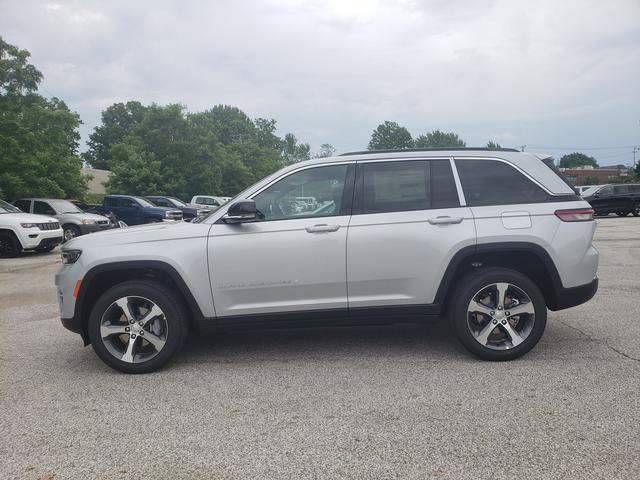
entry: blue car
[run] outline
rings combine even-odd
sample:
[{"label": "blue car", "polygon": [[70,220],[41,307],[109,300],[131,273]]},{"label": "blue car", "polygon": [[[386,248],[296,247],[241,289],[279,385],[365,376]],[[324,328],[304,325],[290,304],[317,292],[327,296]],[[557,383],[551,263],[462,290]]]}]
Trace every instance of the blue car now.
[{"label": "blue car", "polygon": [[99,213],[106,214],[110,212],[114,214],[119,220],[129,225],[135,225],[168,221],[181,221],[183,218],[182,213],[179,209],[175,209],[155,206],[143,198],[135,196],[115,195],[108,195],[104,197],[102,205],[97,206],[96,209]]}]

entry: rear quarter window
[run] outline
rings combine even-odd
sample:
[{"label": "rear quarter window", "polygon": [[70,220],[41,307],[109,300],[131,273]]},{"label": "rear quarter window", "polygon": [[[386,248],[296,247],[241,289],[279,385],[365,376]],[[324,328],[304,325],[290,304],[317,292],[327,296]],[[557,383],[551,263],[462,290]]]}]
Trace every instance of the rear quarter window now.
[{"label": "rear quarter window", "polygon": [[466,201],[469,206],[482,206],[508,204],[515,204],[538,203],[546,201],[548,197],[546,192],[514,167],[505,162],[492,160],[456,159],[456,164]]}]

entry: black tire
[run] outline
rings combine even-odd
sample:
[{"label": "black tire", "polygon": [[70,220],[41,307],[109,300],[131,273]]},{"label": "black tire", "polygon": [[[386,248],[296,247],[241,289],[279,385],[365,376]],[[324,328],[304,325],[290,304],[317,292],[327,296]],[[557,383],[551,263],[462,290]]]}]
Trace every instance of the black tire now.
[{"label": "black tire", "polygon": [[620,217],[624,217],[628,216],[631,212],[627,211],[628,212],[616,212],[616,215]]},{"label": "black tire", "polygon": [[[143,280],[135,280],[119,284],[109,289],[99,298],[91,312],[88,325],[88,331],[92,346],[97,355],[108,365],[114,369],[122,372],[131,374],[148,373],[159,369],[172,360],[183,346],[188,336],[188,316],[182,300],[175,292],[158,282]],[[155,303],[162,311],[167,324],[166,342],[160,351],[152,358],[146,361],[135,363],[130,363],[117,358],[109,351],[102,338],[100,330],[102,319],[107,310],[116,300],[128,296],[144,297]]]},{"label": "black tire", "polygon": [[71,240],[81,235],[80,229],[76,226],[72,224],[66,224],[64,225],[63,226],[63,242],[66,242]]},{"label": "black tire", "polygon": [[57,245],[49,245],[51,246],[37,247],[35,250],[36,252],[43,253],[49,252],[53,250],[56,246]]},{"label": "black tire", "polygon": [[13,233],[9,232],[2,232],[0,235],[0,258],[12,258],[17,256],[21,253],[22,249],[17,239]]},{"label": "black tire", "polygon": [[632,215],[636,217],[640,216],[640,202],[638,202],[634,204],[631,211]]},{"label": "black tire", "polygon": [[[452,327],[460,341],[468,351],[485,360],[494,361],[502,361],[515,359],[525,354],[537,344],[545,330],[547,315],[546,303],[544,297],[536,284],[526,276],[516,271],[510,269],[494,267],[480,269],[469,274],[458,280],[457,285],[449,297],[448,314]],[[495,283],[509,283],[519,288],[530,298],[535,310],[534,322],[530,332],[523,342],[516,346],[505,350],[495,350],[479,343],[472,333],[468,322],[469,318],[468,309],[469,303],[477,293],[485,287]]]}]

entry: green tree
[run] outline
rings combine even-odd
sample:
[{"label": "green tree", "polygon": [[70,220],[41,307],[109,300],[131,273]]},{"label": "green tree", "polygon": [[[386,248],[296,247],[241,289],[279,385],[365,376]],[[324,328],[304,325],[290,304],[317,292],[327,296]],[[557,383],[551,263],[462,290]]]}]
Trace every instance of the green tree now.
[{"label": "green tree", "polygon": [[494,150],[502,148],[500,144],[496,142],[492,141],[489,141],[486,146],[489,149]]},{"label": "green tree", "polygon": [[6,198],[11,199],[23,196],[80,197],[86,189],[85,181],[80,173],[82,162],[77,153],[79,138],[78,128],[80,123],[78,115],[70,111],[65,103],[57,98],[47,99],[36,92],[43,75],[32,65],[28,63],[30,53],[7,43],[0,36],[0,189]]},{"label": "green tree", "polygon": [[397,122],[385,121],[384,123],[379,125],[373,132],[368,146],[368,150],[401,149],[413,148],[414,142],[410,133],[405,127],[401,127]]},{"label": "green tree", "polygon": [[145,108],[140,102],[134,101],[130,101],[125,103],[115,103],[102,112],[102,124],[95,128],[94,132],[91,134],[87,143],[88,149],[82,156],[85,161],[94,168],[110,170],[112,156],[111,147],[123,141],[133,127],[141,122],[144,115]]},{"label": "green tree", "polygon": [[434,131],[423,134],[416,138],[415,146],[419,148],[433,148],[462,147],[466,146],[466,143],[460,139],[458,135],[452,132],[443,132],[439,130],[434,130]]},{"label": "green tree", "polygon": [[314,153],[314,158],[325,158],[333,156],[335,154],[336,150],[331,144],[326,143],[321,145],[320,149],[315,155]]},{"label": "green tree", "polygon": [[583,166],[589,166],[598,167],[598,164],[595,158],[579,152],[573,152],[575,153],[566,154],[560,158],[559,166],[562,168],[573,168]]},{"label": "green tree", "polygon": [[[234,195],[249,185],[281,168],[289,160],[283,153],[284,141],[275,135],[276,123],[274,119],[257,119],[253,121],[237,108],[223,105],[219,105],[203,112],[187,113],[182,105],[150,106],[144,107],[142,120],[131,126],[130,131],[121,142],[110,147],[113,176],[108,186],[109,193],[125,193],[142,195],[155,194],[166,194],[188,199],[197,194]],[[305,150],[303,146],[297,153],[302,156]],[[294,136],[294,146],[299,146]]]},{"label": "green tree", "polygon": [[287,133],[284,138],[282,150],[285,161],[287,164],[291,164],[310,159],[310,145],[307,143],[299,143],[295,135],[291,133]]}]

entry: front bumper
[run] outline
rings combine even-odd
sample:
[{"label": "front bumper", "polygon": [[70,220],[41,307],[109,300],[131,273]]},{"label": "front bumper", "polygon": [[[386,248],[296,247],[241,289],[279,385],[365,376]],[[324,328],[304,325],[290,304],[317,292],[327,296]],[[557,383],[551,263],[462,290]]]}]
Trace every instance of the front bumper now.
[{"label": "front bumper", "polygon": [[36,230],[32,232],[30,231],[20,239],[24,250],[33,250],[37,248],[52,245],[57,245],[61,243],[63,234],[62,229],[43,231]]},{"label": "front bumper", "polygon": [[554,305],[549,305],[550,310],[555,311],[570,308],[584,303],[590,300],[596,294],[600,280],[596,277],[592,282],[581,286],[569,288],[563,288],[556,292],[556,301]]},{"label": "front bumper", "polygon": [[77,226],[80,230],[81,235],[85,235],[86,234],[104,230],[108,228],[109,226],[110,225],[88,224],[81,224]]}]

